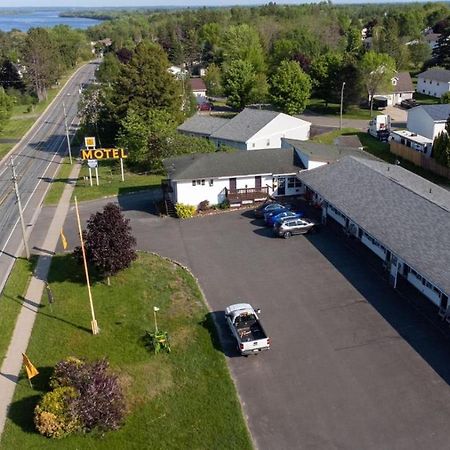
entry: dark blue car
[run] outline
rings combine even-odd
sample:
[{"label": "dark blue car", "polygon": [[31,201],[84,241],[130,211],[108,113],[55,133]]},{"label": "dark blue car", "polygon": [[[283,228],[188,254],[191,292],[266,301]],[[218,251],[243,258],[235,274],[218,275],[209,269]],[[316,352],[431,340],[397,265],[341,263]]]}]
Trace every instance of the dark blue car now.
[{"label": "dark blue car", "polygon": [[266,223],[267,224],[268,224],[268,220],[272,217],[282,213],[290,211],[290,208],[283,206],[280,207],[275,209],[273,209],[269,211],[264,214],[264,219]]},{"label": "dark blue car", "polygon": [[274,215],[268,218],[267,223],[268,226],[273,226],[277,223],[279,223],[283,222],[288,219],[295,219],[302,218],[305,214],[301,211],[285,211],[275,215]]}]

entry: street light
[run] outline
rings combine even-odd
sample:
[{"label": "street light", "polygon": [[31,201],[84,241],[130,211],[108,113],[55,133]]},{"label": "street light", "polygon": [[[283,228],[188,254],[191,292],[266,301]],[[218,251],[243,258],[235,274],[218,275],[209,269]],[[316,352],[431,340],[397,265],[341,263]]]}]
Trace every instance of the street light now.
[{"label": "street light", "polygon": [[340,105],[340,129],[342,129],[342,124],[343,106],[343,96],[345,84],[345,80],[342,84],[341,92]]}]

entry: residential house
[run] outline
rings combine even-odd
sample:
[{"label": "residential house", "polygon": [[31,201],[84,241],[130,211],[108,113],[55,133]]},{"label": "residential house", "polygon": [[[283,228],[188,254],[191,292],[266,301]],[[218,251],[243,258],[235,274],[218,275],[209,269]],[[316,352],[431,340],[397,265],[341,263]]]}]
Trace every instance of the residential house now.
[{"label": "residential house", "polygon": [[417,76],[417,82],[416,91],[423,94],[439,98],[445,93],[450,91],[450,70],[439,68],[431,68]]},{"label": "residential house", "polygon": [[295,150],[267,149],[248,152],[237,152],[233,153],[221,152],[198,154],[191,154],[165,159],[164,164],[167,174],[166,186],[168,186],[169,196],[173,203],[196,205],[206,200],[211,204],[219,204],[226,200],[233,206],[265,200],[269,195],[276,196],[299,195],[303,192],[301,184],[296,175],[299,171],[305,169],[299,156]]},{"label": "residential house", "polygon": [[172,73],[176,78],[181,79],[185,79],[188,75],[188,71],[182,67],[173,65],[168,68],[168,72]]},{"label": "residential house", "polygon": [[195,119],[190,118],[184,123],[178,127],[178,131],[187,134],[205,136],[210,129],[215,128],[209,135],[209,139],[214,142],[218,148],[224,145],[236,148],[242,150],[251,150],[277,148],[281,148],[281,138],[284,137],[302,140],[308,140],[310,131],[310,123],[301,119],[280,112],[247,108],[231,119],[224,119],[223,126],[216,128],[219,122],[215,121],[210,125],[205,121],[203,122],[205,129],[199,131],[199,122]]},{"label": "residential house", "polygon": [[229,122],[229,119],[227,119],[215,116],[208,116],[197,114],[189,118],[182,124],[177,128],[177,132],[193,137],[201,137],[209,139],[212,134],[217,130]]},{"label": "residential house", "polygon": [[357,239],[377,256],[388,274],[391,285],[395,288],[409,283],[419,290],[426,298],[436,306],[441,316],[450,322],[450,311],[448,299],[450,292],[450,211],[450,192],[399,166],[379,161],[348,156],[332,164],[326,165],[307,171],[301,171],[297,176],[306,188],[306,195],[322,208],[322,222],[329,222],[341,228],[350,236]]},{"label": "residential house", "polygon": [[427,34],[424,37],[425,42],[429,45],[430,49],[433,50],[438,46],[438,42],[441,35],[441,34],[431,32]]},{"label": "residential house", "polygon": [[404,100],[413,98],[414,88],[411,77],[409,72],[399,72],[391,79],[392,87],[392,92],[386,93],[377,93],[374,95],[374,99],[386,103],[386,106],[391,106],[400,104]]},{"label": "residential house", "polygon": [[450,114],[450,104],[440,104],[438,105],[423,105],[413,108],[408,111],[407,124],[407,129],[413,133],[427,138],[432,141],[436,138],[439,133],[445,130],[446,122]]},{"label": "residential house", "polygon": [[206,95],[207,89],[205,83],[202,78],[190,78],[189,82],[190,84],[191,90],[193,94],[197,99],[201,99],[205,101],[206,101]]}]

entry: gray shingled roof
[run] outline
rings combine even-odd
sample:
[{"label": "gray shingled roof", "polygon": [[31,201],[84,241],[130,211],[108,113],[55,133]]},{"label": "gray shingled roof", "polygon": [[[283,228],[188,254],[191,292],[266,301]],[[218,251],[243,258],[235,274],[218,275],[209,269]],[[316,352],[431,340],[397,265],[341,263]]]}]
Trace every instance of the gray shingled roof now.
[{"label": "gray shingled roof", "polygon": [[432,68],[420,74],[419,73],[418,78],[422,78],[429,79],[441,82],[450,82],[450,70],[448,70],[440,68]]},{"label": "gray shingled roof", "polygon": [[395,77],[397,78],[397,83],[394,87],[394,92],[398,93],[409,92],[414,92],[414,88],[412,80],[409,72],[398,72]]},{"label": "gray shingled roof", "polygon": [[284,141],[290,144],[295,148],[315,161],[326,162],[330,163],[338,160],[346,156],[356,156],[371,159],[377,159],[376,157],[364,151],[357,148],[317,143],[309,141],[303,141],[285,138]]},{"label": "gray shingled roof", "polygon": [[339,136],[334,140],[334,144],[338,146],[339,147],[345,147],[349,148],[362,149],[363,147],[362,143],[357,135],[341,135],[343,136]]},{"label": "gray shingled roof", "polygon": [[280,113],[275,111],[261,110],[247,108],[233,118],[229,120],[227,124],[212,133],[211,137],[214,138],[234,141],[239,142],[245,142],[255,134],[279,115]]},{"label": "gray shingled roof", "polygon": [[205,136],[209,136],[215,131],[223,126],[229,122],[229,120],[224,118],[215,117],[204,115],[196,114],[177,127],[177,130],[182,132],[191,133],[201,134]]},{"label": "gray shingled roof", "polygon": [[450,114],[450,104],[439,104],[437,105],[422,105],[418,107],[422,108],[426,111],[429,116],[436,122],[440,121],[444,121],[445,122],[448,118]]},{"label": "gray shingled roof", "polygon": [[317,192],[355,222],[376,239],[404,260],[411,266],[448,294],[450,289],[450,192],[400,167],[382,162],[352,157],[346,157],[338,162],[308,171],[302,171],[298,176],[304,183]]},{"label": "gray shingled roof", "polygon": [[183,155],[183,156],[165,159],[164,164],[169,178],[175,180],[186,180],[202,178],[210,178],[236,176],[266,174],[290,174],[296,173],[304,168],[300,160],[297,156],[295,150],[275,149],[264,149],[233,153],[221,152],[198,154]]}]

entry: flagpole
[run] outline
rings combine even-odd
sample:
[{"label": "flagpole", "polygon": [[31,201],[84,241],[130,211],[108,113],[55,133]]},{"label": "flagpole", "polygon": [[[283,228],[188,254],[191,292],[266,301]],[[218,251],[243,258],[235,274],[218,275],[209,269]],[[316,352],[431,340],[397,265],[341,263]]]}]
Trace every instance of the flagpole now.
[{"label": "flagpole", "polygon": [[92,318],[91,325],[92,333],[95,335],[99,333],[99,331],[95,315],[90,284],[89,273],[88,269],[83,237],[77,199],[76,195],[74,198],[75,203],[75,207],[77,218],[78,228],[80,239],[84,266],[87,285],[88,290],[88,294]]}]

